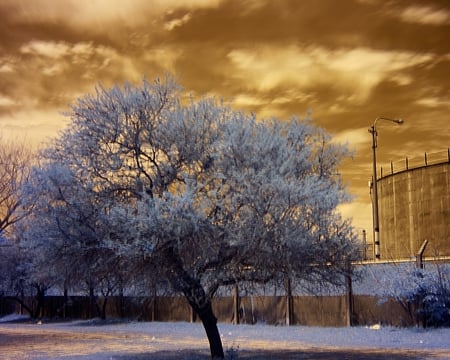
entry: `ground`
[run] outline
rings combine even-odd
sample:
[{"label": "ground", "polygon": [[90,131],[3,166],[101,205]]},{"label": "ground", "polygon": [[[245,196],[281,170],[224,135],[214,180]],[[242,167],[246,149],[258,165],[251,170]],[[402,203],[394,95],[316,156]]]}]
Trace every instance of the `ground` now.
[{"label": "ground", "polygon": [[[171,359],[204,360],[209,359],[208,344],[202,326],[197,323],[158,323],[84,321],[53,323],[39,323],[27,321],[0,322],[0,360],[38,360],[49,359],[72,360],[149,360],[156,359],[167,360]],[[374,360],[384,359],[397,360],[450,359],[450,329],[405,329],[377,327],[331,328],[323,328],[296,326],[240,325],[218,324],[228,359],[324,359]]]}]

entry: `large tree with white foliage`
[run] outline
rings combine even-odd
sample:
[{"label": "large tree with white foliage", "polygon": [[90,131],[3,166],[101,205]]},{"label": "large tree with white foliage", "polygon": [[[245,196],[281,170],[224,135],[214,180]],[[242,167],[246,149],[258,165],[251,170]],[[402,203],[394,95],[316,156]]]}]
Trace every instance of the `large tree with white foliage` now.
[{"label": "large tree with white foliage", "polygon": [[160,269],[174,289],[182,293],[202,321],[208,336],[212,358],[224,358],[223,349],[210,301],[220,287],[246,281],[265,282],[287,276],[292,279],[339,282],[348,268],[347,263],[355,256],[355,245],[351,227],[336,211],[336,206],[347,199],[337,169],[342,158],[348,155],[346,148],[332,142],[330,136],[307,119],[258,120],[211,98],[204,98],[198,101],[185,97],[176,82],[169,76],[162,81],[149,82],[144,80],[141,87],[129,85],[107,89],[98,86],[95,93],[81,98],[71,107],[69,125],[45,152],[46,161],[70,169],[71,177],[81,186],[88,186],[93,202],[105,204],[103,220],[108,226],[97,245],[114,250],[115,254],[124,257],[140,254],[145,261]]}]

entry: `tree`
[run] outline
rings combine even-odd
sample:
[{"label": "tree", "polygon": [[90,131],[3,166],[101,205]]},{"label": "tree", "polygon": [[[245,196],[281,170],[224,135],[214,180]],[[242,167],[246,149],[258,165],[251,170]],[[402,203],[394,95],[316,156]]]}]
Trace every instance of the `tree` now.
[{"label": "tree", "polygon": [[[45,293],[54,285],[56,277],[54,270],[50,267],[41,268],[38,270],[36,265],[44,258],[44,254],[40,251],[28,251],[21,246],[15,239],[9,239],[1,249],[2,260],[0,266],[0,296],[13,300],[20,304],[21,308],[26,310],[33,319],[42,315]],[[30,304],[26,299],[28,297],[33,297],[34,301]]]},{"label": "tree", "polygon": [[30,173],[32,154],[31,150],[26,147],[24,143],[3,140],[0,135],[0,238],[6,236],[6,230],[26,216],[27,212],[22,205],[23,196],[22,189],[22,184],[27,181]]},{"label": "tree", "polygon": [[381,293],[377,294],[381,301],[386,301],[392,299],[402,306],[416,324],[423,327],[450,326],[450,266],[436,259],[436,263],[427,263],[425,269],[416,268],[414,264],[402,264],[390,266],[386,272],[384,277],[378,280],[384,285],[380,288]]},{"label": "tree", "polygon": [[33,153],[23,142],[7,140],[3,139],[0,133],[0,255],[1,259],[0,284],[0,296],[23,293],[25,284],[24,273],[24,269],[20,262],[23,254],[21,253],[17,243],[13,241],[12,234],[13,227],[26,217],[32,207],[25,206],[23,186],[29,179]]},{"label": "tree", "polygon": [[347,199],[337,169],[341,159],[349,154],[345,147],[335,144],[323,130],[313,125],[311,120],[293,118],[284,122],[274,119],[260,121],[211,98],[185,100],[179,87],[169,75],[164,81],[144,82],[140,88],[128,84],[110,89],[97,88],[95,94],[82,97],[70,109],[71,123],[44,153],[47,164],[59,164],[70,171],[79,183],[88,184],[92,198],[108,203],[107,216],[108,231],[103,234],[102,245],[123,257],[141,254],[149,266],[160,268],[174,290],[183,294],[204,325],[209,342],[212,358],[224,358],[224,353],[211,302],[219,287],[245,282],[263,283],[287,276],[292,279],[341,283],[348,268],[347,264],[356,254],[352,227],[336,212],[336,206]]},{"label": "tree", "polygon": [[[33,202],[33,212],[14,230],[24,252],[38,254],[32,260],[30,266],[38,274],[51,274],[52,284],[62,289],[67,300],[69,289],[86,291],[90,298],[89,316],[98,315],[105,319],[108,298],[122,286],[126,276],[124,261],[119,257],[114,256],[112,250],[102,246],[103,239],[107,237],[109,232],[109,222],[107,210],[110,204],[100,201],[108,198],[98,198],[90,187],[90,182],[78,182],[72,171],[57,164],[50,163],[34,169],[29,181],[26,186],[24,203]],[[102,304],[98,303],[97,294],[102,294]],[[30,278],[35,278],[36,274],[30,274]]]}]

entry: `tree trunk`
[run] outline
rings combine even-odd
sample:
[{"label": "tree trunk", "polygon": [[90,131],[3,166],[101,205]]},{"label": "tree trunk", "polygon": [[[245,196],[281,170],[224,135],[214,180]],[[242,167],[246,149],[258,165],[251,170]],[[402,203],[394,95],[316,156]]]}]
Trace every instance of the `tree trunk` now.
[{"label": "tree trunk", "polygon": [[236,283],[234,288],[233,305],[233,316],[233,322],[235,325],[239,325],[240,321],[240,307],[239,309],[240,304],[239,293],[239,289],[237,284]]},{"label": "tree trunk", "polygon": [[202,322],[209,342],[211,356],[211,360],[224,359],[224,353],[222,343],[217,325],[217,319],[212,311],[211,297],[207,296],[204,289],[199,280],[191,276],[183,267],[183,263],[176,249],[172,246],[168,246],[163,253],[166,260],[171,265],[166,273],[166,275],[174,289],[183,293],[191,306]]},{"label": "tree trunk", "polygon": [[35,295],[36,303],[36,307],[32,316],[34,318],[42,318],[43,316],[44,305],[45,295],[45,290],[39,286],[36,286],[36,297]]},{"label": "tree trunk", "polygon": [[125,301],[124,296],[123,289],[124,288],[120,287],[119,292],[119,312],[120,318],[124,318],[125,316]]},{"label": "tree trunk", "polygon": [[212,308],[211,302],[209,300],[204,306],[200,308],[200,307],[191,303],[191,305],[194,310],[198,315],[204,327],[209,343],[210,347],[211,359],[224,359],[224,353],[221,339],[219,331],[217,325],[217,319],[214,314]]},{"label": "tree trunk", "polygon": [[64,285],[64,291],[63,300],[64,298],[63,307],[63,313],[62,315],[64,319],[65,319],[67,315],[68,299],[68,290],[65,284]]},{"label": "tree trunk", "polygon": [[293,325],[293,317],[294,319],[293,312],[293,301],[292,292],[291,281],[288,275],[285,275],[285,281],[286,301],[286,325],[289,326]]},{"label": "tree trunk", "polygon": [[98,304],[97,304],[93,287],[90,287],[89,290],[89,311],[88,318],[92,318],[96,315],[94,315],[96,308],[98,308]]},{"label": "tree trunk", "polygon": [[106,310],[108,299],[108,298],[106,295],[103,300],[102,306],[101,307],[100,316],[102,320],[105,320],[106,318]]}]

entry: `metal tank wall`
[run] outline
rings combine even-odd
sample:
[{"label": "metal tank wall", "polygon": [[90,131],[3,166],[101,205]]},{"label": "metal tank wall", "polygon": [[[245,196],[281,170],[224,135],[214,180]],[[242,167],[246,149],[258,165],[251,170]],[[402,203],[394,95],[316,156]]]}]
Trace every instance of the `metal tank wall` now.
[{"label": "metal tank wall", "polygon": [[382,177],[377,181],[378,189],[380,236],[380,250],[382,259],[402,259],[414,257],[417,253],[425,239],[429,241],[424,256],[450,256],[450,160],[443,163],[423,166],[412,169],[408,169]]}]

